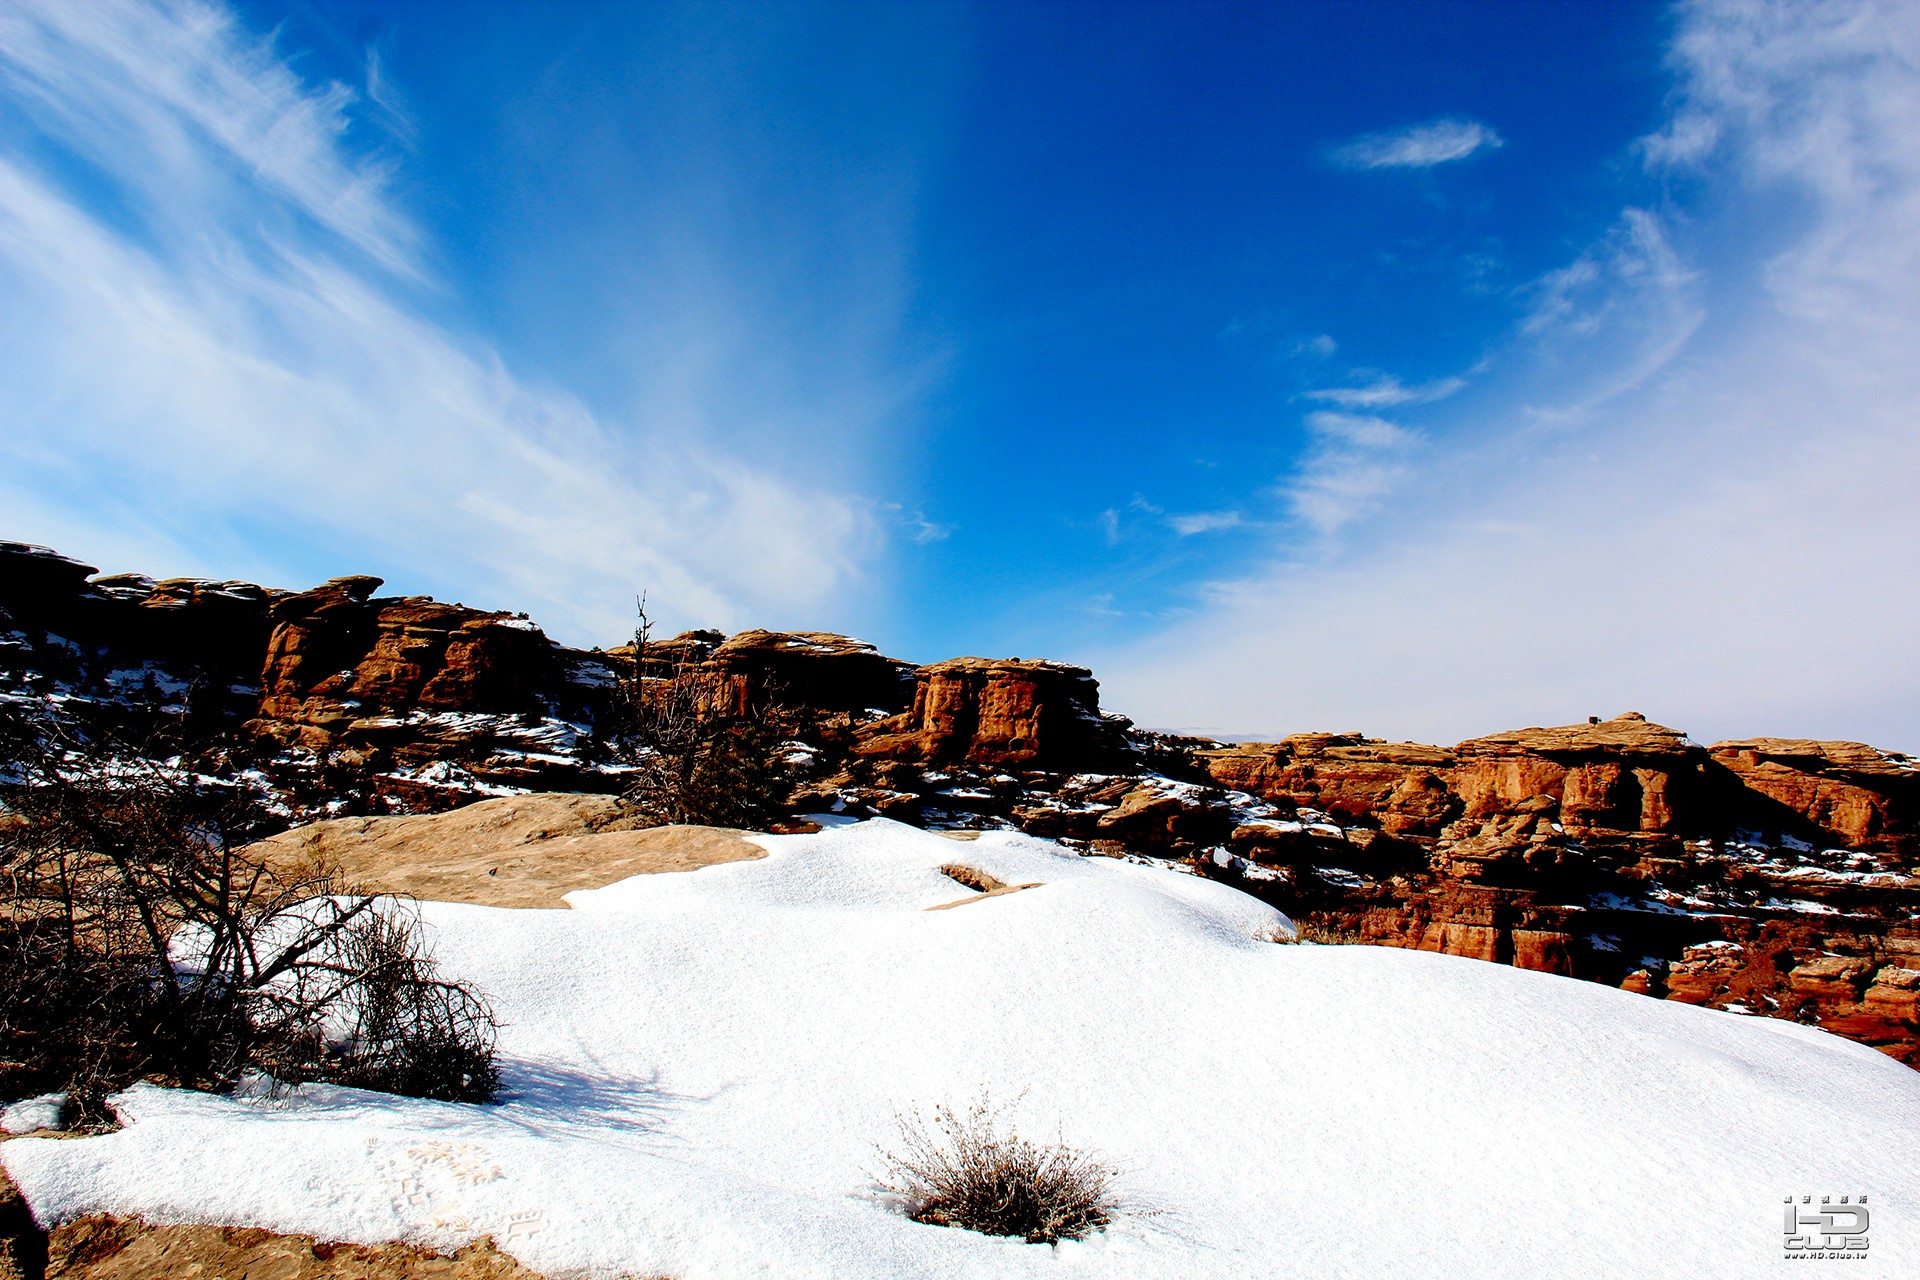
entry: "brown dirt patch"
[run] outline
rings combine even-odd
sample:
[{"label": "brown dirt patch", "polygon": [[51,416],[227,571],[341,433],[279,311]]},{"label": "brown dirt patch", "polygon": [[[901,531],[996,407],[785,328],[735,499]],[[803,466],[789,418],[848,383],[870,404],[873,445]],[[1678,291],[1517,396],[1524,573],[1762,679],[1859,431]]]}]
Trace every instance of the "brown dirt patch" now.
[{"label": "brown dirt patch", "polygon": [[602,887],[633,875],[692,870],[702,866],[763,857],[766,851],[734,830],[696,826],[633,828],[631,815],[613,797],[573,794],[536,794],[487,800],[442,814],[338,819],[299,827],[254,845],[250,851],[287,870],[316,859],[335,864],[350,885],[362,891],[406,894],[424,900],[519,908],[561,908],[566,891]]},{"label": "brown dirt patch", "polygon": [[306,1235],[282,1235],[258,1229],[192,1225],[155,1225],[98,1214],[56,1227],[48,1239],[47,1280],[172,1280],[178,1276],[243,1280],[539,1280],[539,1275],[497,1250],[490,1238],[477,1241],[448,1256],[397,1243],[369,1246],[323,1242]]},{"label": "brown dirt patch", "polygon": [[540,1280],[540,1275],[497,1250],[491,1238],[482,1238],[447,1256],[397,1242],[371,1246],[327,1242],[307,1235],[284,1235],[261,1229],[197,1225],[160,1225],[109,1215],[88,1215],[43,1232],[34,1222],[23,1198],[0,1167],[0,1280],[300,1280]]}]

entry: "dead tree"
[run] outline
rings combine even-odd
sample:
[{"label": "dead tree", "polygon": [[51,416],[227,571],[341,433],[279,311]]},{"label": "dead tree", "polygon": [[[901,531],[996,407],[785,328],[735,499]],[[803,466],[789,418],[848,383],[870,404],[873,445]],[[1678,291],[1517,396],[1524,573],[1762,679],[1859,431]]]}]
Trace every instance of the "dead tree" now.
[{"label": "dead tree", "polygon": [[643,596],[637,601],[638,617],[630,665],[617,674],[611,732],[606,736],[613,756],[629,770],[624,795],[645,817],[659,823],[691,823],[759,830],[784,813],[794,785],[794,773],[786,754],[797,717],[783,705],[774,682],[716,671],[689,646],[657,642]]}]

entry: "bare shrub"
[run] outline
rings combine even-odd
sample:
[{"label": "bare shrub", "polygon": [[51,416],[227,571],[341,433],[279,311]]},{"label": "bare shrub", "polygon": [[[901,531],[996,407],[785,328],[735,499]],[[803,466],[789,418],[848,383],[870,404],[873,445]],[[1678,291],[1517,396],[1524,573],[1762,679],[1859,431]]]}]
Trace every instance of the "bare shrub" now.
[{"label": "bare shrub", "polygon": [[67,1090],[84,1124],[105,1122],[104,1096],[142,1077],[198,1087],[223,1087],[250,1070],[285,1071],[290,1079],[339,1079],[397,1091],[476,1100],[492,1094],[492,1018],[477,993],[436,977],[413,924],[397,916],[397,902],[351,892],[326,865],[276,869],[242,851],[263,828],[258,800],[245,789],[203,776],[180,757],[156,758],[152,744],[128,744],[16,704],[0,713],[0,799],[0,1090],[17,1093]]},{"label": "bare shrub", "polygon": [[1294,920],[1294,931],[1290,933],[1277,924],[1255,934],[1256,940],[1285,944],[1355,945],[1363,942],[1362,936],[1358,932],[1341,926],[1328,917],[1317,915],[1304,915]]},{"label": "bare shrub", "polygon": [[685,647],[655,642],[644,598],[640,598],[631,667],[618,675],[608,745],[614,757],[630,769],[625,798],[650,820],[759,830],[784,814],[796,779],[785,755],[793,717],[779,702],[777,689],[708,669]]},{"label": "bare shrub", "polygon": [[381,1091],[458,1102],[488,1102],[498,1091],[499,1075],[493,1053],[496,1025],[487,1005],[467,986],[442,979],[427,951],[412,904],[386,897],[371,911],[354,919],[285,976],[253,993],[249,1013],[254,1027],[265,1034],[254,1064],[289,1084],[314,1079]]},{"label": "bare shrub", "polygon": [[946,1106],[935,1107],[930,1123],[915,1116],[900,1116],[900,1148],[880,1152],[886,1167],[885,1189],[902,1198],[915,1221],[1044,1243],[1080,1238],[1107,1225],[1119,1208],[1112,1185],[1117,1171],[1096,1156],[1061,1143],[1035,1143],[1002,1124],[999,1111],[984,1095],[961,1112]]}]

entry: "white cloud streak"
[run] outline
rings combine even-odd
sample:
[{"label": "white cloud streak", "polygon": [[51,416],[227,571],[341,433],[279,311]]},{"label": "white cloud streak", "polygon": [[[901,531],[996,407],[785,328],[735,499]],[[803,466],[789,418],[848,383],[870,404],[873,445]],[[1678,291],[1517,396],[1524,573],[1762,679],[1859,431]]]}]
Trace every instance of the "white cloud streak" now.
[{"label": "white cloud streak", "polygon": [[1204,533],[1222,531],[1239,527],[1245,523],[1242,513],[1235,511],[1213,511],[1171,515],[1167,519],[1168,526],[1180,537],[1189,537]]},{"label": "white cloud streak", "polygon": [[170,569],[132,557],[168,547],[203,570],[241,564],[284,576],[323,558],[329,572],[403,570],[417,586],[476,585],[494,605],[526,607],[568,639],[612,641],[629,622],[633,590],[646,585],[682,620],[736,626],[818,606],[857,579],[877,532],[870,507],[715,451],[670,419],[620,427],[598,420],[568,394],[518,380],[493,352],[431,323],[406,297],[426,281],[421,233],[389,198],[386,171],[343,145],[354,98],[343,86],[309,87],[222,9],[206,4],[17,0],[0,11],[0,90],[67,151],[67,162],[0,145],[0,402],[0,502],[6,535],[38,537],[121,568]]},{"label": "white cloud streak", "polygon": [[[1920,387],[1920,80],[1920,10],[1902,3],[1704,0],[1683,7],[1673,55],[1675,115],[1642,151],[1654,165],[1693,164],[1699,205],[1670,214],[1628,207],[1614,232],[1537,287],[1534,316],[1481,390],[1476,430],[1428,441],[1417,480],[1402,478],[1394,509],[1309,553],[1278,544],[1269,569],[1217,587],[1192,621],[1125,653],[1097,656],[1110,703],[1145,723],[1264,733],[1351,728],[1430,742],[1635,708],[1704,740],[1758,733],[1860,739],[1920,751]],[[1676,245],[1719,235],[1711,278]],[[1369,487],[1362,478],[1325,487],[1335,496]]]},{"label": "white cloud streak", "polygon": [[1419,385],[1409,386],[1393,375],[1381,374],[1360,386],[1313,390],[1305,393],[1307,398],[1348,408],[1377,409],[1403,405],[1429,403],[1446,398],[1456,393],[1467,384],[1464,378],[1450,377]]},{"label": "white cloud streak", "polygon": [[1333,159],[1342,167],[1364,170],[1388,168],[1426,168],[1463,160],[1475,154],[1504,146],[1504,139],[1491,127],[1470,119],[1443,118],[1421,124],[1363,135],[1333,149]]}]

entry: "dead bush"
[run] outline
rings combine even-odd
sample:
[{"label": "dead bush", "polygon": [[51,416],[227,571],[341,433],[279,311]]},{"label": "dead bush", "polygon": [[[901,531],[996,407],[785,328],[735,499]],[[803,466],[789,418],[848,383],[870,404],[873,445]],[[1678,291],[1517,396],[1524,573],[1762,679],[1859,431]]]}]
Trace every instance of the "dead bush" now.
[{"label": "dead bush", "polygon": [[386,897],[370,912],[355,919],[282,980],[255,992],[250,1012],[253,1025],[265,1035],[254,1064],[285,1083],[320,1080],[378,1091],[457,1102],[489,1102],[497,1092],[500,1079],[494,1057],[495,1022],[486,1005],[469,987],[442,979],[426,948],[413,904]]},{"label": "dead bush", "polygon": [[0,715],[4,812],[0,819],[0,1090],[18,1095],[63,1090],[85,1124],[104,1124],[104,1096],[144,1077],[195,1087],[225,1087],[252,1069],[474,1101],[492,1094],[493,1020],[476,992],[436,976],[413,920],[396,900],[353,893],[324,865],[281,871],[242,852],[263,827],[257,799],[247,790],[198,773],[183,757],[158,757],[151,746],[103,738],[45,712],[11,706]]},{"label": "dead bush", "polygon": [[961,1111],[936,1106],[930,1123],[915,1116],[900,1117],[900,1149],[880,1152],[886,1167],[883,1186],[906,1203],[909,1216],[920,1222],[1045,1243],[1079,1238],[1105,1227],[1119,1208],[1112,1185],[1117,1172],[1096,1156],[1061,1143],[1036,1143],[1003,1126],[1000,1112],[984,1096]]}]

